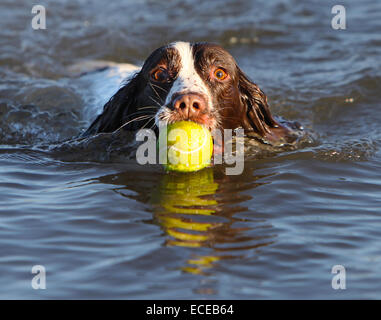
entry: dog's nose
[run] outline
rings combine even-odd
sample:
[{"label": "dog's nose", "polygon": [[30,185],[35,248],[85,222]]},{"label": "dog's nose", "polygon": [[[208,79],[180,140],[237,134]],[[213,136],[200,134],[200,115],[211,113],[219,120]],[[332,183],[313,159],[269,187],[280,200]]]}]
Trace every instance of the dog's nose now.
[{"label": "dog's nose", "polygon": [[173,105],[174,109],[188,118],[192,116],[196,116],[201,113],[203,113],[206,109],[206,100],[200,95],[192,93],[187,93],[189,94],[183,94],[178,96],[174,101]]}]

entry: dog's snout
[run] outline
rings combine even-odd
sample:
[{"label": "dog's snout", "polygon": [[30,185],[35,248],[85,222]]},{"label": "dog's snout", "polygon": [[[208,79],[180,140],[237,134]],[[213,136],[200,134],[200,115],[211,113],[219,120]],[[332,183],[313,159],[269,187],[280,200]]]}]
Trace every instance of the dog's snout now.
[{"label": "dog's snout", "polygon": [[201,113],[205,112],[207,106],[206,105],[206,101],[201,95],[193,93],[190,93],[186,94],[182,94],[175,98],[173,102],[173,107],[175,110],[188,118],[192,116],[196,116]]}]

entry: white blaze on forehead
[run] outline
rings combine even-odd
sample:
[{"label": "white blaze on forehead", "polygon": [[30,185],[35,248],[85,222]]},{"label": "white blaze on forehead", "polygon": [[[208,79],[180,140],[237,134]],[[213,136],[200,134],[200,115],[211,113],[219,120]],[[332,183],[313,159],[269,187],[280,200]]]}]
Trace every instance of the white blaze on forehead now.
[{"label": "white blaze on forehead", "polygon": [[181,68],[180,69],[176,79],[173,84],[171,89],[166,98],[165,105],[168,105],[172,100],[173,95],[176,93],[185,93],[190,92],[199,93],[203,95],[207,98],[208,107],[212,109],[212,101],[209,90],[205,82],[201,78],[197,72],[195,68],[195,63],[192,50],[192,47],[189,42],[175,42],[170,46],[177,50],[180,57]]}]

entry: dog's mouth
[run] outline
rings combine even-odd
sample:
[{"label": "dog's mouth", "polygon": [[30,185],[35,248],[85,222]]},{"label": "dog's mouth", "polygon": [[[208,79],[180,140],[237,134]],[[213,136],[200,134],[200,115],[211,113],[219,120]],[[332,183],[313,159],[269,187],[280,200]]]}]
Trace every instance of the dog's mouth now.
[{"label": "dog's mouth", "polygon": [[156,115],[155,119],[157,125],[166,125],[181,121],[192,121],[196,123],[200,124],[207,128],[211,132],[217,128],[218,124],[217,117],[212,114],[208,112],[200,113],[196,115],[188,115],[180,113],[165,106],[163,106]]}]

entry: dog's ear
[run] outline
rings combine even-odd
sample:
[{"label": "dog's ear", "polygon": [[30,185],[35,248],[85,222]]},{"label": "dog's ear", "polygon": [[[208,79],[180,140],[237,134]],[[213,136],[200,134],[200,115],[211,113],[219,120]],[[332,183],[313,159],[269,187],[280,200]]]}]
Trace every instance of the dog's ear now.
[{"label": "dog's ear", "polygon": [[279,123],[272,115],[267,102],[267,97],[263,91],[254,83],[250,81],[246,75],[237,66],[239,77],[239,84],[240,98],[243,104],[244,110],[241,126],[248,132],[253,132],[261,137],[266,141],[272,143],[281,140],[290,140],[288,138],[290,130]]},{"label": "dog's ear", "polygon": [[103,132],[107,133],[114,131],[123,125],[127,114],[133,113],[136,106],[136,102],[137,94],[139,89],[138,86],[140,82],[140,71],[127,80],[126,84],[121,87],[110,99],[105,105],[103,111],[93,122],[90,126],[82,135],[84,137],[98,133]]}]

